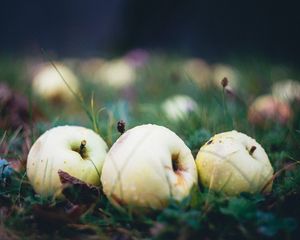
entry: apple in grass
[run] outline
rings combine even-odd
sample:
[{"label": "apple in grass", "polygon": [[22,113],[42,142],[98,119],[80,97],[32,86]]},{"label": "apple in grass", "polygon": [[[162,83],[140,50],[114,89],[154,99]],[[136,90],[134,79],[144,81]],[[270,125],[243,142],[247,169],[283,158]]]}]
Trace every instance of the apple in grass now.
[{"label": "apple in grass", "polygon": [[40,136],[30,149],[27,160],[27,175],[31,184],[36,192],[42,196],[46,197],[50,196],[59,197],[61,196],[62,185],[57,171],[61,170],[89,184],[96,185],[100,185],[100,176],[104,160],[108,149],[107,145],[101,137],[92,130],[78,126],[59,126],[49,130]]},{"label": "apple in grass", "polygon": [[190,59],[186,61],[183,65],[183,70],[187,76],[189,78],[193,80],[200,88],[204,90],[209,88],[212,87],[211,75],[212,73],[211,67],[203,59],[197,58],[193,58],[195,59]]},{"label": "apple in grass", "polygon": [[196,161],[200,182],[206,187],[213,190],[222,192],[230,196],[238,194],[242,192],[256,193],[263,190],[267,192],[271,190],[272,186],[272,177],[274,172],[267,155],[261,145],[252,138],[244,134],[234,130],[232,131],[221,133],[214,136],[201,147],[196,157]]},{"label": "apple in grass", "polygon": [[260,126],[264,126],[270,122],[276,122],[282,124],[286,124],[292,119],[293,115],[292,109],[290,108],[289,104],[274,97],[270,95],[262,95],[254,100],[254,101],[249,108],[248,113],[248,118],[249,122],[255,125]]},{"label": "apple in grass", "polygon": [[80,61],[78,68],[79,73],[88,80],[95,82],[95,75],[98,70],[106,63],[106,60],[102,58],[87,58],[89,59],[84,59]]},{"label": "apple in grass", "polygon": [[105,63],[95,72],[95,76],[94,80],[99,82],[108,87],[118,90],[123,89],[131,85],[133,85],[136,79],[136,72],[133,66],[128,62],[124,59],[117,59],[115,60],[109,61]]},{"label": "apple in grass", "polygon": [[198,110],[198,106],[196,102],[190,97],[186,95],[175,95],[165,100],[162,105],[162,109],[165,114],[167,118],[173,121],[177,121],[186,119],[190,113],[195,112]]},{"label": "apple in grass", "polygon": [[171,198],[179,201],[188,196],[193,186],[197,184],[197,172],[195,162],[190,150],[176,134],[167,128],[157,125],[147,124],[132,128],[124,133],[114,144],[108,153],[103,166],[101,180],[104,192],[113,205],[120,207],[136,207],[144,209],[161,209],[166,206]]},{"label": "apple in grass", "polygon": [[41,66],[35,75],[32,82],[32,86],[34,93],[42,98],[52,102],[59,102],[66,103],[74,100],[74,96],[73,92],[77,93],[79,90],[79,81],[72,71],[72,70],[62,63],[58,62],[54,62],[55,67],[49,63]]},{"label": "apple in grass", "polygon": [[239,83],[239,72],[234,68],[232,66],[219,63],[212,66],[212,78],[214,83],[217,87],[222,88],[222,86],[221,81],[226,77],[228,80],[228,86],[225,86],[230,90],[237,90]]},{"label": "apple in grass", "polygon": [[272,94],[273,96],[281,101],[288,103],[293,103],[294,101],[299,102],[300,102],[300,82],[294,80],[288,79],[286,80],[284,80],[274,83],[272,87]]}]

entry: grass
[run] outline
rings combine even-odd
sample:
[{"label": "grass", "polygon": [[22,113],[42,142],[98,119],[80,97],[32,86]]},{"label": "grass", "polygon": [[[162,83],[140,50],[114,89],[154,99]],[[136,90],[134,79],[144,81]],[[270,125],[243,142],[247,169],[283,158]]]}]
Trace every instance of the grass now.
[{"label": "grass", "polygon": [[[81,80],[81,96],[79,102],[63,105],[54,105],[33,95],[29,82],[31,76],[27,74],[24,62],[5,58],[0,60],[0,72],[1,82],[5,82],[15,90],[26,95],[30,103],[30,118],[28,122],[30,127],[13,129],[7,127],[0,130],[0,143],[1,157],[17,164],[21,168],[5,180],[1,180],[0,197],[0,238],[9,239],[132,239],[296,239],[299,234],[300,210],[299,206],[300,194],[300,169],[298,164],[300,153],[300,110],[298,105],[293,105],[294,119],[287,125],[271,124],[260,127],[252,126],[247,120],[248,107],[252,99],[261,94],[268,93],[273,82],[280,80],[274,73],[279,72],[280,77],[298,78],[300,73],[296,70],[285,66],[281,68],[263,60],[256,62],[244,59],[231,61],[240,72],[240,84],[235,98],[231,98],[220,88],[215,87],[205,90],[201,89],[184,73],[180,71],[182,58],[177,57],[155,56],[142,68],[138,69],[137,82],[135,86],[126,90],[114,90],[102,85],[91,82],[75,68],[74,70]],[[235,129],[255,138],[265,149],[276,172],[272,192],[268,194],[259,193],[255,194],[242,193],[238,196],[230,197],[212,191],[200,185],[188,198],[179,203],[171,201],[168,207],[161,211],[138,215],[134,214],[130,211],[121,211],[114,208],[108,201],[103,193],[93,202],[87,205],[79,204],[75,206],[64,200],[45,199],[35,194],[27,178],[24,168],[29,147],[41,133],[54,126],[66,124],[77,124],[91,128],[100,134],[110,147],[121,134],[117,131],[117,122],[122,119],[126,122],[126,129],[145,123],[154,123],[168,127],[182,138],[195,156],[201,146],[214,134]],[[176,122],[169,120],[161,111],[160,105],[162,101],[173,94],[187,94],[195,99],[199,105],[199,112],[190,115],[182,121]],[[41,110],[43,117],[35,121],[33,106]]]}]

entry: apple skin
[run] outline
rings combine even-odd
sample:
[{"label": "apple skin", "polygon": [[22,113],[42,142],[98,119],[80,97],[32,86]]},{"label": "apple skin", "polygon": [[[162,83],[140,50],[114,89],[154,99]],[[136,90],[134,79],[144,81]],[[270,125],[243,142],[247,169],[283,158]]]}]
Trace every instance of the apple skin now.
[{"label": "apple skin", "polygon": [[187,118],[189,113],[194,112],[196,112],[198,108],[197,103],[190,97],[186,95],[176,95],[169,98],[162,104],[162,108],[168,119],[175,121],[183,120]]},{"label": "apple skin", "polygon": [[286,124],[292,119],[293,115],[292,110],[289,105],[285,102],[279,100],[270,95],[263,95],[257,98],[256,98],[249,108],[248,113],[248,121],[254,125],[261,126],[265,126],[268,122],[272,121],[273,122],[277,122],[281,124]]},{"label": "apple skin", "polygon": [[[196,157],[196,162],[200,181],[204,186],[216,191],[220,191],[230,196],[236,195],[242,192],[256,193],[261,191],[272,178],[274,172],[267,155],[264,149],[255,140],[244,134],[234,130],[227,132],[221,133],[214,136],[204,145],[200,149]],[[265,189],[266,192],[271,191],[272,185],[272,181]]]},{"label": "apple skin", "polygon": [[[39,137],[30,149],[27,160],[27,176],[35,191],[42,196],[47,197],[49,196],[60,197],[62,188],[58,173],[58,170],[62,170],[75,177],[89,184],[96,185],[100,185],[100,176],[104,160],[106,156],[108,147],[101,137],[92,130],[78,126],[58,126],[47,131]],[[83,158],[79,152],[80,146],[83,140],[86,141]]]},{"label": "apple skin", "polygon": [[[179,201],[188,196],[193,186],[197,184],[197,171],[194,159],[189,148],[185,144],[176,134],[167,128],[157,125],[147,124],[135,127],[127,131],[117,140],[108,153],[104,163],[101,178],[104,192],[112,204],[118,207],[135,207],[145,209],[161,209],[166,206],[171,198]],[[178,164],[173,168],[172,160]]]},{"label": "apple skin", "polygon": [[[41,66],[35,75],[33,79],[32,85],[34,93],[43,98],[49,101],[54,102],[70,102],[74,100],[74,96],[73,94],[64,81],[65,80],[68,84],[71,89],[75,92],[79,92],[79,82],[77,78],[71,70],[66,66],[62,63],[58,62],[54,62],[55,67],[56,65],[57,70],[49,63]],[[60,75],[60,73],[63,77],[63,80]]]}]

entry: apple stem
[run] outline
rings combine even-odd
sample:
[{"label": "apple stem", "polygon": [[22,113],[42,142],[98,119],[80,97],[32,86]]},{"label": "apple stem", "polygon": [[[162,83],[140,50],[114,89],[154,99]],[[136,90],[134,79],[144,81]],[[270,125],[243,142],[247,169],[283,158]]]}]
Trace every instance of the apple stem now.
[{"label": "apple stem", "polygon": [[256,149],[256,146],[252,146],[249,152],[249,153],[251,156]]},{"label": "apple stem", "polygon": [[82,140],[80,146],[79,152],[82,157],[84,153],[83,152],[85,148],[86,144],[86,140]]}]

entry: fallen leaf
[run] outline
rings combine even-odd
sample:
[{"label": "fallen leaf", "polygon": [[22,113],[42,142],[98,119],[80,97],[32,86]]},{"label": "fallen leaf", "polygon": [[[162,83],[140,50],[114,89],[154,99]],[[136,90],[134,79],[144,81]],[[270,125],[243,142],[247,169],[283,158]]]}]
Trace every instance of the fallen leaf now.
[{"label": "fallen leaf", "polygon": [[74,204],[82,204],[89,205],[93,203],[99,198],[100,194],[100,190],[98,187],[88,184],[81,180],[72,176],[66,172],[59,170],[58,173],[60,180],[63,185],[63,190],[62,192],[67,199]]}]

